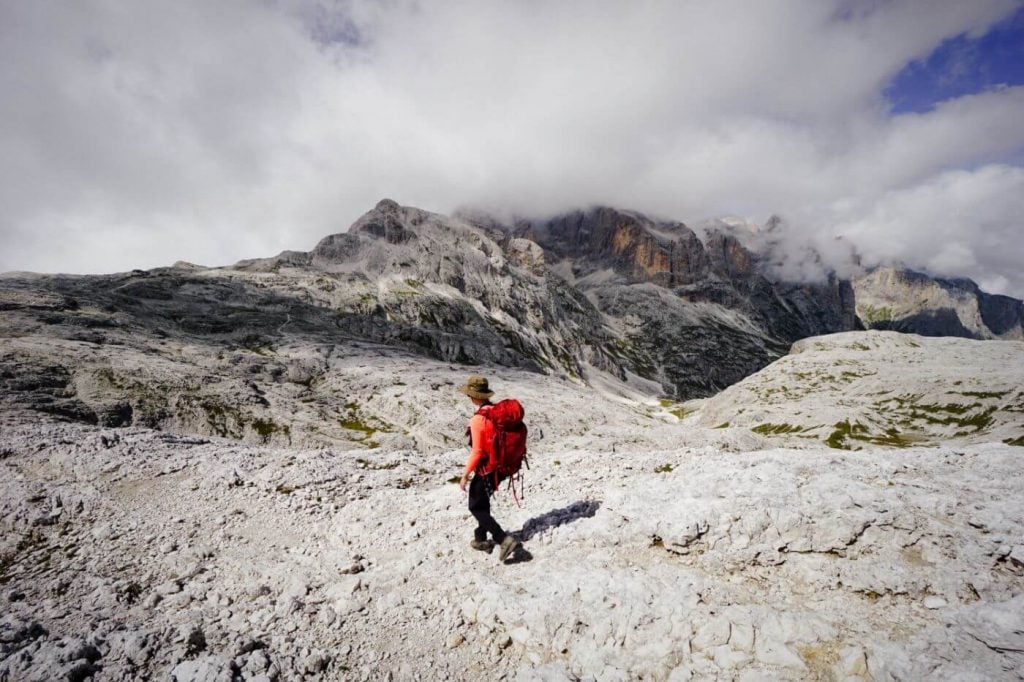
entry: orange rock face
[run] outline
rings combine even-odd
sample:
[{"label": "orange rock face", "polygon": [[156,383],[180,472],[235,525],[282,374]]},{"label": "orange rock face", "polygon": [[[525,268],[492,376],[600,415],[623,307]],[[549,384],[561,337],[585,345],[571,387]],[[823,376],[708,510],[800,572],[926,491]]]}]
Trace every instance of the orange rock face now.
[{"label": "orange rock face", "polygon": [[671,253],[636,225],[620,224],[616,228],[612,236],[612,246],[614,254],[627,256],[637,270],[652,279],[659,276],[668,275],[671,280],[672,264]]}]

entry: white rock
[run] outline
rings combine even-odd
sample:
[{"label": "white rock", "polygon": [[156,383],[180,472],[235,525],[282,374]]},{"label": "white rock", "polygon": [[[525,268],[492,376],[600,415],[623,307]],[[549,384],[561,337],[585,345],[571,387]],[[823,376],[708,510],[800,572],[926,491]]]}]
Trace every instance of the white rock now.
[{"label": "white rock", "polygon": [[231,682],[232,676],[230,665],[228,661],[218,656],[204,656],[194,660],[182,661],[172,670],[171,674],[175,682]]},{"label": "white rock", "polygon": [[723,645],[712,648],[706,652],[718,667],[724,669],[730,669],[745,666],[751,659],[750,654],[744,651],[738,651],[727,645]]},{"label": "white rock", "polygon": [[749,652],[753,651],[754,641],[754,629],[752,625],[744,623],[732,623],[730,627],[730,633],[728,643],[734,650]]},{"label": "white rock", "polygon": [[101,541],[109,539],[114,535],[114,529],[108,524],[93,526],[91,533],[92,537]]},{"label": "white rock", "polygon": [[137,666],[141,666],[147,661],[151,654],[151,649],[149,648],[146,636],[138,634],[134,634],[125,638],[124,643],[124,650],[126,658]]},{"label": "white rock", "polygon": [[941,597],[935,596],[927,596],[924,601],[924,606],[929,609],[939,609],[944,607],[948,605],[947,601]]},{"label": "white rock", "polygon": [[320,674],[326,667],[328,662],[326,657],[318,653],[311,653],[303,659],[303,667],[304,671],[310,674]]},{"label": "white rock", "polygon": [[691,641],[691,646],[699,650],[704,650],[713,648],[725,644],[729,641],[730,633],[730,623],[725,617],[712,617],[704,623],[698,626],[695,635]]},{"label": "white rock", "polygon": [[693,672],[690,666],[680,665],[673,669],[670,673],[668,678],[668,682],[686,682],[693,678]]},{"label": "white rock", "polygon": [[845,676],[866,677],[868,673],[867,659],[864,651],[858,647],[848,647],[840,651],[840,658],[838,663],[835,667],[838,674],[837,676]]},{"label": "white rock", "polygon": [[517,627],[510,632],[509,636],[513,643],[524,646],[530,641],[530,634],[528,629],[524,627]]},{"label": "white rock", "polygon": [[759,632],[754,649],[754,654],[757,661],[764,664],[803,670],[807,668],[799,655],[780,640],[762,637]]},{"label": "white rock", "polygon": [[182,586],[178,581],[172,580],[163,583],[156,587],[156,593],[165,596],[175,594],[182,592]]}]

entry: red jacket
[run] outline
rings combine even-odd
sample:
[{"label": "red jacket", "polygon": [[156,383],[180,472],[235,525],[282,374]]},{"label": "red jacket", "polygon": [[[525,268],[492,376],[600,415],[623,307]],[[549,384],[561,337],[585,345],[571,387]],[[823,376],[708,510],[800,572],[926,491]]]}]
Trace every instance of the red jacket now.
[{"label": "red jacket", "polygon": [[479,411],[470,420],[467,432],[470,438],[471,452],[465,468],[465,474],[475,472],[480,475],[490,473],[491,468],[494,433],[494,424]]}]

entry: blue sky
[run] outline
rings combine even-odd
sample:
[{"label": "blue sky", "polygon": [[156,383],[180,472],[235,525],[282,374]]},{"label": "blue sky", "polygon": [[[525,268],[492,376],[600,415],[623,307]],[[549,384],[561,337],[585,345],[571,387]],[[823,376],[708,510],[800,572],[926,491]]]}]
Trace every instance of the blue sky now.
[{"label": "blue sky", "polygon": [[[780,215],[798,253],[812,243],[835,268],[846,267],[851,243],[865,264],[898,263],[942,275],[972,277],[989,291],[1024,296],[1024,85],[1021,64],[1024,0],[563,0],[272,0],[171,0],[147,2],[0,2],[0,270],[107,272],[160,266],[183,260],[213,266],[312,246],[326,234],[341,232],[384,197],[444,214],[467,207],[507,216],[540,217],[593,204],[606,204],[691,223],[724,215],[759,223]],[[798,261],[787,274],[803,278],[817,274]]]},{"label": "blue sky", "polygon": [[895,76],[885,89],[885,95],[891,104],[893,113],[929,111],[941,102],[997,88],[1024,84],[1024,6],[980,35],[963,33],[945,40],[924,59],[911,61]]}]

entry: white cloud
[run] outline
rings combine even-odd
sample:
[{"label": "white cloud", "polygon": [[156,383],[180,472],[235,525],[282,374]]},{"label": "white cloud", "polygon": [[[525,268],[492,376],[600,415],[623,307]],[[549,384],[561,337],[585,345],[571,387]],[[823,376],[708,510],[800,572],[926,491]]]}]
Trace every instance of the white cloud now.
[{"label": "white cloud", "polygon": [[[168,264],[180,258],[213,265],[292,248],[309,248],[326,233],[341,231],[382,197],[447,213],[463,205],[536,215],[598,202],[691,221],[716,214],[785,215],[793,235],[829,246],[843,233],[868,257],[945,270],[958,267],[1003,290],[1022,296],[1020,199],[1018,169],[993,163],[1024,146],[1024,88],[1011,88],[950,102],[926,114],[888,115],[880,93],[889,79],[911,60],[923,58],[944,39],[967,30],[977,35],[1021,5],[1014,0],[856,2],[849,0],[654,2],[366,1],[83,3],[9,3],[0,8],[0,162],[0,269],[107,271]],[[942,252],[921,203],[943,205],[966,238]]]},{"label": "white cloud", "polygon": [[837,230],[859,245],[869,262],[900,261],[923,268],[940,275],[971,277],[989,292],[1011,294],[1019,297],[1024,290],[1020,267],[1024,251],[1021,219],[1024,214],[1024,169],[998,165],[988,165],[973,171],[949,171],[913,187],[889,191],[862,207],[839,207],[834,218]]}]

